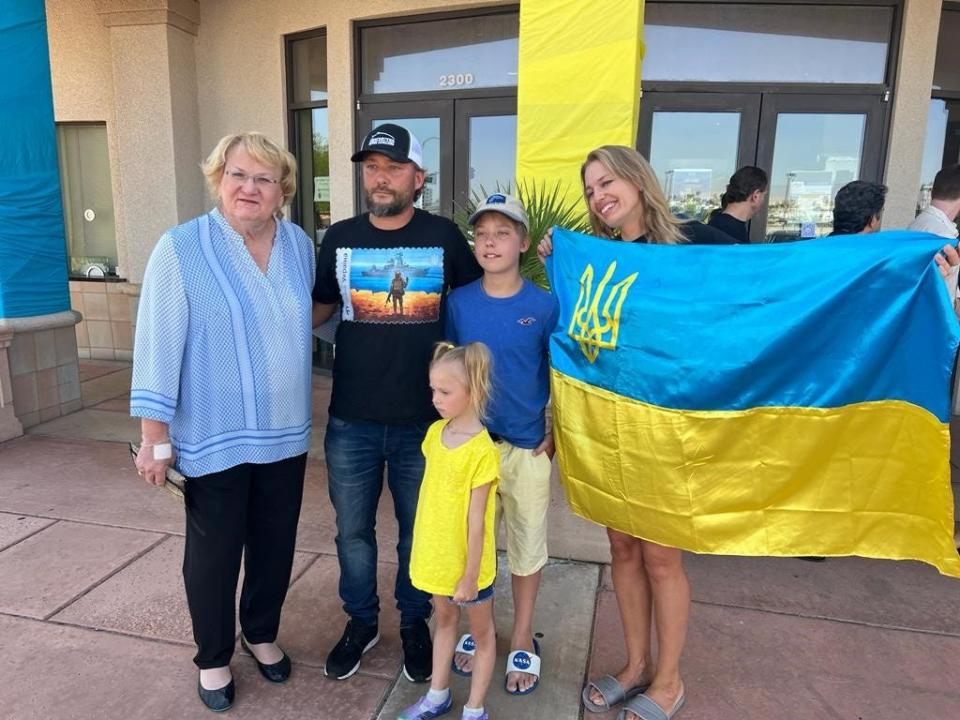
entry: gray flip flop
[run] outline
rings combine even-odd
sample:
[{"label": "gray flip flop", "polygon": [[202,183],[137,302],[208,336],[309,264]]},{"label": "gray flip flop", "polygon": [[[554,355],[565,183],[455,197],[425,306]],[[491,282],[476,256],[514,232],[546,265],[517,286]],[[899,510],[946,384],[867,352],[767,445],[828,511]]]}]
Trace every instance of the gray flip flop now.
[{"label": "gray flip flop", "polygon": [[[648,684],[636,686],[626,690],[612,675],[603,675],[595,680],[589,681],[582,691],[581,696],[585,709],[593,713],[600,713],[605,712],[622,702],[643,693],[649,686]],[[601,705],[591,701],[589,696],[592,689],[597,690],[601,695],[605,704]]]},{"label": "gray flip flop", "polygon": [[640,694],[625,704],[618,715],[616,720],[625,720],[627,711],[631,712],[640,720],[671,720],[683,707],[685,703],[685,693],[682,693],[670,711],[666,712],[655,702],[645,694]]}]

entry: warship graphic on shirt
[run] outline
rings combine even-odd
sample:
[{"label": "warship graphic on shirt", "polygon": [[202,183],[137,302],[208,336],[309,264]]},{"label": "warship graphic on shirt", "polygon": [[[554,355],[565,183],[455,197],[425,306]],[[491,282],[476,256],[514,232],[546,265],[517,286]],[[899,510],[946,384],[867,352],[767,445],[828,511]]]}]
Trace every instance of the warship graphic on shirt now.
[{"label": "warship graphic on shirt", "polygon": [[443,249],[439,247],[424,248],[339,248],[336,252],[336,270],[343,303],[342,320],[369,323],[416,323],[435,322],[439,320],[444,277]]}]

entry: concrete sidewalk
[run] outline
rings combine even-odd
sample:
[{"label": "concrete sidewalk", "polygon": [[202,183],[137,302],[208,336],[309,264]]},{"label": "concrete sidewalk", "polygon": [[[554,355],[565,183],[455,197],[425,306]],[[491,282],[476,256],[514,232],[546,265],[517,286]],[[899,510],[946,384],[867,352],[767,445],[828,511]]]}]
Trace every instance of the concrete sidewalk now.
[{"label": "concrete sidewalk", "polygon": [[[138,424],[126,416],[129,369],[121,364],[93,361],[82,364],[85,410],[31,429],[29,435],[0,445],[0,717],[14,720],[210,718],[196,697],[192,639],[180,575],[183,541],[182,508],[168,494],[145,486],[134,473],[125,441],[138,437]],[[919,564],[845,559],[816,564],[790,560],[690,556],[687,561],[695,598],[684,665],[689,704],[679,717],[689,720],[821,720],[954,720],[960,717],[960,686],[954,679],[960,664],[960,585]],[[338,598],[333,515],[327,497],[321,444],[330,379],[315,378],[315,426],[295,566],[279,640],[294,660],[294,676],[288,684],[274,687],[260,678],[251,659],[238,650],[233,662],[238,697],[229,717],[326,720],[387,719],[424,689],[402,679],[396,613],[391,605],[396,527],[386,492],[379,519],[382,642],[365,657],[360,673],[346,682],[329,681],[321,672],[325,656],[345,623]],[[498,581],[499,659],[487,705],[495,719],[580,719],[579,692],[585,677],[617,670],[624,654],[601,530],[571,515],[557,489],[551,514],[551,562],[545,572],[536,625],[543,650],[543,682],[533,696],[510,698],[501,688],[510,618],[509,581]],[[461,703],[466,696],[467,682],[457,677],[452,691]]]}]

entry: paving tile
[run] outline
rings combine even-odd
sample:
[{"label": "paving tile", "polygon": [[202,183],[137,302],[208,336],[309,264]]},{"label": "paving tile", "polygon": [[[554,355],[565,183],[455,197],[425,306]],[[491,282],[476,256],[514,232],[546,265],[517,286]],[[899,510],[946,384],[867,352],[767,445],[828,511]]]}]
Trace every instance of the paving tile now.
[{"label": "paving tile", "polygon": [[[336,554],[335,538],[336,534],[335,513],[329,498],[325,465],[323,461],[309,458],[306,472],[303,505],[301,511],[297,543],[297,549],[315,553]],[[376,528],[380,560],[390,563],[396,563],[396,540],[398,530],[390,492],[385,482],[378,510]]]},{"label": "paving tile", "polygon": [[[301,577],[292,584],[285,603],[278,642],[297,661],[319,668],[323,667],[328,653],[340,638],[347,619],[338,594],[339,568],[336,557],[321,554]],[[399,619],[393,596],[396,566],[381,562],[378,567],[378,588],[381,610],[379,624],[381,639],[377,646],[364,656],[360,672],[365,675],[394,678],[401,668],[401,653],[399,635]]]},{"label": "paving tile", "polygon": [[917,562],[876,560],[861,558],[830,558],[819,564],[788,558],[754,558],[709,556],[688,554],[686,561],[695,600],[815,617],[837,618],[858,622],[960,634],[960,583],[955,579],[942,576],[933,568]]},{"label": "paving tile", "polygon": [[956,683],[939,691],[928,691],[895,685],[872,685],[866,692],[861,678],[819,678],[812,684],[812,689],[833,711],[837,717],[887,720],[899,720],[903,718],[918,718],[944,720],[960,717],[960,693],[956,692]]},{"label": "paving tile", "polygon": [[[4,717],[19,720],[154,720],[171,718],[197,720],[213,717],[201,704],[196,693],[196,669],[191,662],[192,650],[181,646],[108,633],[0,616],[0,644],[4,649],[0,667],[4,678],[16,677],[25,681],[0,683],[0,706]],[[228,716],[237,720],[304,720],[365,720],[373,715],[390,683],[384,679],[360,676],[341,684],[324,678],[321,671],[295,663],[291,681],[278,687],[262,679],[249,658],[237,658],[232,665],[237,688],[237,699]]]},{"label": "paving tile", "polygon": [[0,611],[40,618],[47,616],[148,548],[162,537],[155,533],[60,521],[0,553]]},{"label": "paving tile", "polygon": [[[136,475],[128,449],[124,444],[27,435],[0,445],[0,509],[11,512],[181,534],[184,527],[183,505],[161,489],[149,486]],[[103,415],[117,415],[104,410]]]},{"label": "paving tile", "polygon": [[41,424],[30,428],[30,434],[57,437],[68,439],[79,438],[117,442],[127,442],[140,439],[140,420],[122,413],[88,408]]},{"label": "paving tile", "polygon": [[[185,539],[173,535],[55,616],[54,620],[101,629],[108,629],[135,635],[189,644],[194,643],[181,572]],[[298,577],[314,559],[314,555],[297,552],[294,558],[293,578]]]},{"label": "paving tile", "polygon": [[[503,687],[506,658],[510,651],[509,644],[513,611],[509,571],[502,556],[496,588],[495,618],[498,630],[498,653],[492,682],[485,704],[492,718],[516,720],[577,720],[580,716],[579,692],[589,651],[592,619],[598,576],[598,566],[572,562],[551,562],[545,569],[534,622],[535,629],[541,636],[543,679],[533,695],[517,697],[507,694]],[[391,691],[378,717],[382,720],[394,720],[398,712],[425,692],[426,686],[412,684],[401,678]],[[469,693],[469,679],[452,675],[451,686],[457,708],[461,707]],[[461,619],[461,632],[467,632],[466,617]]]},{"label": "paving tile", "polygon": [[297,539],[297,549],[319,553],[336,554],[334,539],[336,535],[335,516],[329,497],[324,462],[308,457],[305,477],[304,494]]},{"label": "paving tile", "polygon": [[82,387],[84,405],[88,407],[108,399],[129,393],[131,386],[132,370],[128,363],[126,367],[112,373],[84,381]]},{"label": "paving tile", "polygon": [[[164,491],[148,486],[137,477],[125,443],[63,438],[50,436],[29,435],[0,445],[0,510],[181,534],[184,526],[183,506]],[[312,459],[308,461],[297,548],[304,552],[335,554],[335,515],[329,499],[323,462]],[[378,514],[378,541],[382,560],[395,563],[397,527],[389,491],[385,489]],[[51,425],[94,412],[113,417],[118,416],[117,412],[88,410],[44,424],[43,430]],[[65,483],[63,479],[66,474],[84,479],[84,483]]]},{"label": "paving tile", "polygon": [[79,369],[81,381],[83,382],[119,371],[129,367],[129,363],[113,361],[93,360],[84,360],[79,363]]},{"label": "paving tile", "polygon": [[122,413],[128,415],[130,410],[130,401],[129,394],[125,394],[105,401],[94,406],[90,409],[102,410]]},{"label": "paving tile", "polygon": [[[727,719],[762,720],[778,717],[794,720],[819,720],[823,718],[885,720],[908,717],[938,720],[960,716],[960,693],[953,679],[955,658],[960,651],[960,638],[881,628],[694,603],[683,668],[689,701],[683,720]],[[618,671],[625,658],[615,598],[611,591],[602,591],[598,599],[590,677]],[[895,689],[899,703],[887,709],[877,699],[877,688]],[[897,713],[892,707],[936,708],[929,713]],[[617,712],[594,715],[597,720],[613,720]]]},{"label": "paving tile", "polygon": [[54,520],[0,512],[0,550],[4,549],[26,537],[52,524]]}]

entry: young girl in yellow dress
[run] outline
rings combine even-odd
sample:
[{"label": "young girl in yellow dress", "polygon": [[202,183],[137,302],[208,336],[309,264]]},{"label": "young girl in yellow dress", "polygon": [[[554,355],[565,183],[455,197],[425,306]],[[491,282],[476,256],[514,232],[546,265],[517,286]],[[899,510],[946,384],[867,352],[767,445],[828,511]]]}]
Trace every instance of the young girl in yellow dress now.
[{"label": "young girl in yellow dress", "polygon": [[427,464],[418,499],[410,564],[411,582],[418,588],[432,594],[436,618],[431,686],[429,692],[399,715],[397,720],[428,720],[448,713],[452,707],[449,679],[456,644],[461,607],[467,610],[471,635],[476,645],[469,698],[463,708],[462,720],[489,720],[483,701],[491,680],[496,654],[492,599],[497,566],[494,530],[496,486],[500,461],[499,453],[482,422],[490,393],[490,352],[481,342],[459,347],[443,342],[437,346],[429,369],[433,404],[443,418],[430,426],[422,445]]}]

